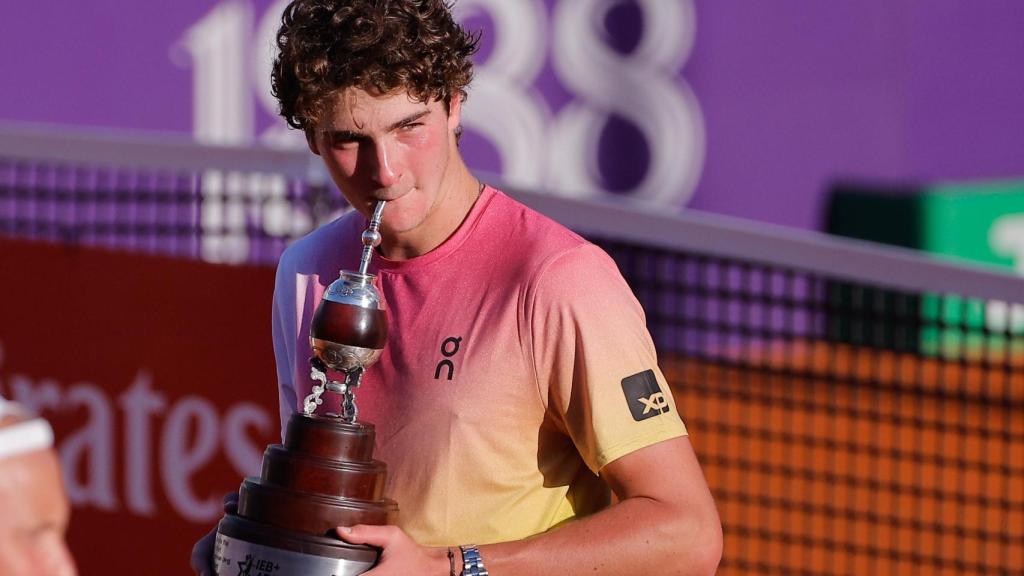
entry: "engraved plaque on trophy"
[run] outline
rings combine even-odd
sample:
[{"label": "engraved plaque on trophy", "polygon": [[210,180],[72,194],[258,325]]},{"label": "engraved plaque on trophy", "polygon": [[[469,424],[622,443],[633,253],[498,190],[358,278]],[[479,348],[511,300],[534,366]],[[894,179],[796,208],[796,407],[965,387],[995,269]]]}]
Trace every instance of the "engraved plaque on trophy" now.
[{"label": "engraved plaque on trophy", "polygon": [[[387,339],[387,323],[383,302],[367,269],[374,247],[380,243],[379,227],[384,201],[377,203],[369,228],[362,234],[363,252],[359,272],[344,271],[327,289],[313,317],[310,330],[311,374],[316,383],[304,401],[303,412],[292,415],[286,427],[284,444],[268,446],[264,454],[261,476],[244,479],[239,490],[238,515],[226,515],[218,525],[214,559],[217,575],[260,573],[344,576],[361,574],[374,566],[379,553],[372,547],[345,543],[335,536],[335,527],[359,524],[393,524],[398,514],[397,504],[384,496],[386,465],[373,459],[374,425],[359,421],[355,393],[364,370],[378,360]],[[315,414],[326,390],[342,395],[341,414]],[[330,371],[344,375],[341,382],[329,379]]]}]

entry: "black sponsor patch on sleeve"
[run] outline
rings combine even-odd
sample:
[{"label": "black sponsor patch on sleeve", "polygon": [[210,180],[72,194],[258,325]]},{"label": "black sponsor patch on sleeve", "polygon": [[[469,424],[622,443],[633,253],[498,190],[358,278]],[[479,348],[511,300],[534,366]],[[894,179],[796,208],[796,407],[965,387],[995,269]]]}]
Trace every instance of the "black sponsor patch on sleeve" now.
[{"label": "black sponsor patch on sleeve", "polygon": [[653,370],[647,370],[624,378],[621,383],[626,400],[634,420],[641,421],[670,411],[669,403],[660,387]]}]

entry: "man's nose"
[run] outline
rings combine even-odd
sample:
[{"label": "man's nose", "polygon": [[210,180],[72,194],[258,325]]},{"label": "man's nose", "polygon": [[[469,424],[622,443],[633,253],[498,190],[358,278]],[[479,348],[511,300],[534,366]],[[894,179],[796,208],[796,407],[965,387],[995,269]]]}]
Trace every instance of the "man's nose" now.
[{"label": "man's nose", "polygon": [[373,158],[374,162],[373,167],[373,177],[381,187],[389,187],[399,182],[402,174],[398,162],[398,155],[394,149],[386,142],[378,142],[374,143]]}]

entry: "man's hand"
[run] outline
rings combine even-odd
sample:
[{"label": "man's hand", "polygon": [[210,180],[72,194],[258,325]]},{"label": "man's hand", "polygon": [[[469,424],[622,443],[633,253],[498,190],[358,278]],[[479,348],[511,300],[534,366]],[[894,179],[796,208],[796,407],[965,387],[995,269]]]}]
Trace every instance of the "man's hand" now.
[{"label": "man's hand", "polygon": [[[213,565],[214,548],[217,528],[215,527],[194,545],[192,552],[190,563],[192,569],[197,576],[214,576],[215,572]],[[224,495],[223,506],[225,514],[236,514],[239,495],[235,492]]]},{"label": "man's hand", "polygon": [[446,548],[430,548],[421,546],[416,543],[400,529],[394,526],[355,525],[351,527],[339,527],[337,531],[341,539],[351,544],[364,544],[381,548],[382,552],[378,564],[363,576],[448,576],[451,572]]}]

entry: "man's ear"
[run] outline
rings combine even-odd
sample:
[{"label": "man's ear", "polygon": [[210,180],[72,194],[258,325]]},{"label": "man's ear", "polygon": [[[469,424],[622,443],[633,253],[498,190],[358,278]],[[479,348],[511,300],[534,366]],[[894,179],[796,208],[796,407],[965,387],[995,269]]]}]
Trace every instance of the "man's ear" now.
[{"label": "man's ear", "polygon": [[450,132],[454,132],[461,124],[461,110],[462,96],[460,92],[456,91],[450,97],[448,108],[448,128]]},{"label": "man's ear", "polygon": [[316,135],[315,131],[311,128],[306,128],[304,131],[308,147],[313,154],[319,156],[320,154],[319,147],[316,141]]}]

